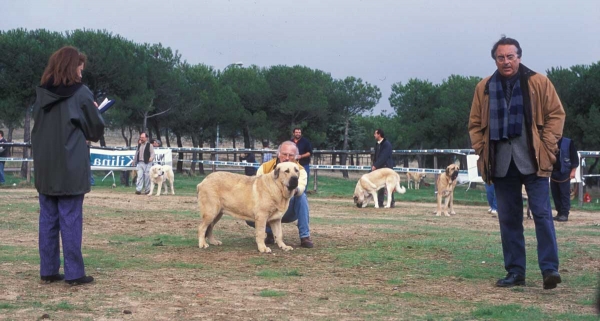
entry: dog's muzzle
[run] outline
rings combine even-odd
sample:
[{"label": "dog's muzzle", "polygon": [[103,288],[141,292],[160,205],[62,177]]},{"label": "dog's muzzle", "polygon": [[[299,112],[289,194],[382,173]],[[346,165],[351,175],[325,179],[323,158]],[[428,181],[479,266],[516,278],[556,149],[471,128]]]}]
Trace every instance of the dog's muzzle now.
[{"label": "dog's muzzle", "polygon": [[453,181],[456,180],[457,177],[459,173],[457,172],[459,171],[455,171],[451,176],[451,178]]},{"label": "dog's muzzle", "polygon": [[291,191],[297,188],[298,186],[298,177],[296,176],[292,176],[294,177],[291,177],[288,183],[288,190]]}]

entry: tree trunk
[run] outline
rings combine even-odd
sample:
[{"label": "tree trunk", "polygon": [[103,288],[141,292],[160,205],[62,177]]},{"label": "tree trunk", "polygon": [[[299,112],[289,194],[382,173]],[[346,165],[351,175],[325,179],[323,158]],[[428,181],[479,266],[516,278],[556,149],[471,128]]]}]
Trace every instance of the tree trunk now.
[{"label": "tree trunk", "polygon": [[[32,109],[31,105],[28,105],[26,109],[25,119],[24,124],[24,142],[27,143],[31,143],[31,132],[30,128],[31,116]],[[21,166],[21,170],[20,172],[21,178],[27,178],[27,170],[28,168],[27,161],[23,161]],[[23,147],[23,158],[29,158],[29,154],[30,148],[28,147]]]},{"label": "tree trunk", "polygon": [[251,147],[250,131],[248,125],[246,124],[243,128],[244,146],[246,148],[251,148],[250,145]]},{"label": "tree trunk", "polygon": [[[349,121],[349,117],[347,117],[345,122],[344,137],[343,148],[341,148],[345,151],[348,150],[348,141]],[[348,155],[346,153],[342,153],[341,155],[340,153],[340,161],[341,165],[346,165],[346,159]],[[343,178],[347,179],[349,178],[348,171],[346,170],[342,170]]]},{"label": "tree trunk", "polygon": [[167,128],[169,127],[165,128],[165,143],[167,147],[170,147],[169,134],[169,128]]},{"label": "tree trunk", "polygon": [[[192,162],[190,166],[190,175],[194,175],[195,174],[195,170],[197,157],[197,152],[193,152],[192,155]],[[196,137],[193,135],[191,137],[192,141],[192,145],[195,149],[198,146]]]},{"label": "tree trunk", "polygon": [[128,144],[128,140],[125,134],[125,126],[121,126],[121,134],[125,142],[126,147],[127,146],[131,146]]},{"label": "tree trunk", "polygon": [[156,132],[156,139],[160,140],[162,143],[162,141],[160,133],[160,128],[159,121],[155,119],[153,122],[154,131]]},{"label": "tree trunk", "polygon": [[8,132],[6,138],[8,142],[12,142],[13,133],[15,128],[13,126],[9,126],[8,128]]},{"label": "tree trunk", "polygon": [[[203,163],[199,163],[198,170],[200,175],[205,175],[204,165]],[[203,147],[203,143],[204,143],[203,139],[203,135],[199,135],[198,138],[198,147],[201,148]],[[199,160],[203,160],[203,153],[199,153]]]},{"label": "tree trunk", "polygon": [[[235,149],[236,147],[236,142],[235,133],[232,137],[232,148]],[[238,161],[237,155],[238,154],[234,152],[233,157],[233,162]],[[227,161],[229,161],[229,155],[226,156],[228,156]]]},{"label": "tree trunk", "polygon": [[[180,152],[178,154],[177,173],[181,174],[182,172],[183,174],[183,165],[184,153]],[[179,132],[175,132],[177,142],[177,146],[181,148],[182,146],[183,148],[182,143],[181,135]]]}]

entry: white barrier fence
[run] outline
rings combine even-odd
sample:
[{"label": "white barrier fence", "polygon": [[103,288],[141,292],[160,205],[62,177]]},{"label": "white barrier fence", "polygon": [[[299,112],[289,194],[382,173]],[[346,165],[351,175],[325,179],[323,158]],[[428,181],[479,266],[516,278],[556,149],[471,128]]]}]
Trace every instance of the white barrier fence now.
[{"label": "white barrier fence", "polygon": [[[133,161],[135,154],[135,147],[90,147],[90,159],[92,166],[92,170],[106,170],[110,171],[119,170],[130,170],[134,168]],[[426,150],[393,150],[392,155],[448,155],[467,156],[467,170],[459,171],[459,183],[482,183],[481,178],[477,172],[476,161],[477,157],[472,149],[430,149]],[[156,163],[167,164],[173,166],[173,153],[203,153],[218,154],[245,153],[275,153],[275,150],[267,149],[227,148],[185,148],[176,147],[172,148],[155,148]],[[578,183],[580,206],[583,201],[583,186],[587,177],[599,177],[600,174],[583,174],[582,169],[585,165],[585,158],[600,158],[600,151],[579,151],[580,165],[576,173],[576,177],[571,183]],[[253,163],[229,161],[207,160],[191,160],[179,159],[178,162],[191,163],[198,163],[215,166],[242,167],[258,167],[261,163]],[[329,165],[311,164],[315,177],[315,191],[316,189],[316,177],[318,170],[370,171],[372,166],[346,165]],[[437,175],[443,173],[444,169],[393,167],[396,172],[413,172]],[[313,154],[372,154],[371,150],[313,150]],[[31,157],[0,157],[0,161],[19,162],[33,162]],[[0,147],[30,148],[30,143],[1,143]],[[437,158],[433,165],[437,167]]]}]

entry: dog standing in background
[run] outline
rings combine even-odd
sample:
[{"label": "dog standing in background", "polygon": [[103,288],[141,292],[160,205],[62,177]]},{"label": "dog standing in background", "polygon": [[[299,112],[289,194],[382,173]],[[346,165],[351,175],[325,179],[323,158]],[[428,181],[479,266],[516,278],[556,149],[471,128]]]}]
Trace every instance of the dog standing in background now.
[{"label": "dog standing in background", "polygon": [[[447,167],[445,173],[441,174],[438,179],[436,183],[437,191],[437,207],[436,216],[440,216],[442,211],[442,199],[445,198],[445,204],[443,208],[444,215],[448,216],[456,214],[453,208],[453,194],[455,187],[457,183],[457,179],[459,172],[459,168],[457,164],[452,164]],[[450,215],[448,212],[449,209]]]},{"label": "dog standing in background", "polygon": [[420,183],[426,178],[426,174],[424,173],[410,172],[406,172],[408,189],[411,189],[411,183],[412,181],[413,188],[418,190],[419,188],[420,190]]},{"label": "dog standing in background", "polygon": [[151,187],[148,196],[151,196],[153,192],[155,184],[158,185],[158,190],[156,196],[160,196],[163,184],[165,187],[165,191],[168,195],[168,187],[166,182],[169,181],[171,188],[172,195],[174,195],[174,174],[171,166],[167,165],[153,165],[150,170],[150,175]]}]

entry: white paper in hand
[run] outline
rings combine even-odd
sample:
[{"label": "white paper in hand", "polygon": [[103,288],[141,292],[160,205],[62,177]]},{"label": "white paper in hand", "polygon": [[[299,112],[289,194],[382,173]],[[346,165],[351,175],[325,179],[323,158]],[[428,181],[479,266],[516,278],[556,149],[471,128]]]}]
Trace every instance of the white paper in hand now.
[{"label": "white paper in hand", "polygon": [[99,108],[100,113],[103,113],[111,107],[115,102],[114,100],[110,100],[107,98],[105,98],[103,102],[99,105],[98,110]]}]

